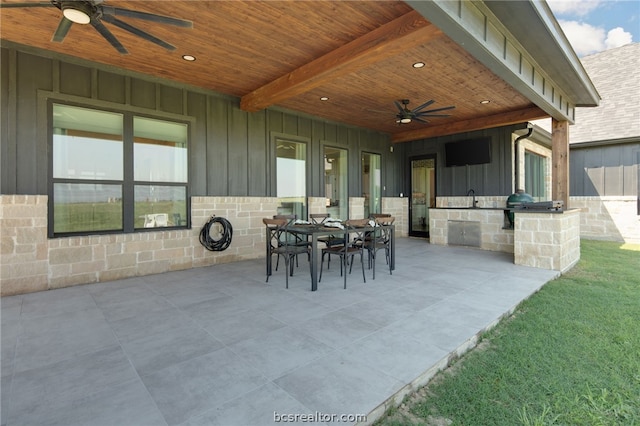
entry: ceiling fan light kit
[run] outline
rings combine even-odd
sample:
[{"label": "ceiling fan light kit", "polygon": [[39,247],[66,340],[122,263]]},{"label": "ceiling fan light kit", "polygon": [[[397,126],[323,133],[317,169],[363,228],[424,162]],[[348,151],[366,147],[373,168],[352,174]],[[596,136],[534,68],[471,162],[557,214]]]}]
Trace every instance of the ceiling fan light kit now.
[{"label": "ceiling fan light kit", "polygon": [[65,1],[61,3],[61,9],[63,13],[64,17],[75,23],[83,25],[90,23],[93,12],[89,4],[83,2],[75,1]]}]

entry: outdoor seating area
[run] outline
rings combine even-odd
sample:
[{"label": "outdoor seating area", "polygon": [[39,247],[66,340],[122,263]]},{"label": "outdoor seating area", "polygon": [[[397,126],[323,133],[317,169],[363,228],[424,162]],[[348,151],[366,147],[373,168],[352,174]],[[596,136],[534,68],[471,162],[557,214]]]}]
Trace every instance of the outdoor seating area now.
[{"label": "outdoor seating area", "polygon": [[[516,265],[508,254],[467,248],[431,245],[422,239],[397,238],[394,275],[379,273],[374,281],[365,265],[366,284],[354,273],[346,290],[337,267],[324,275],[315,292],[309,290],[309,263],[301,258],[286,290],[283,267],[265,283],[264,258],[2,298],[2,425],[224,425],[271,425],[278,416],[323,414],[315,424],[372,423],[388,404],[399,402],[406,393],[423,384],[454,355],[466,351],[476,343],[478,336],[559,272]],[[344,422],[333,416],[347,416]]]},{"label": "outdoor seating area", "polygon": [[[309,269],[312,291],[316,291],[324,269],[325,259],[329,270],[332,255],[340,258],[340,275],[343,279],[343,288],[347,289],[347,277],[353,269],[354,256],[359,255],[363,281],[366,282],[364,262],[366,252],[368,269],[373,269],[373,279],[375,279],[375,258],[378,250],[384,249],[386,261],[390,274],[394,267],[394,243],[395,229],[393,225],[395,219],[387,214],[369,219],[352,219],[344,221],[337,219],[329,219],[330,215],[310,215],[311,221],[299,220],[296,215],[275,215],[271,218],[263,218],[262,221],[266,228],[265,239],[266,243],[265,256],[267,283],[274,270],[272,257],[276,255],[275,271],[277,271],[280,258],[284,258],[285,266],[285,286],[289,289],[289,277],[294,275],[294,266],[299,266],[298,256],[305,254],[309,261]],[[318,277],[318,262],[320,270]]]}]

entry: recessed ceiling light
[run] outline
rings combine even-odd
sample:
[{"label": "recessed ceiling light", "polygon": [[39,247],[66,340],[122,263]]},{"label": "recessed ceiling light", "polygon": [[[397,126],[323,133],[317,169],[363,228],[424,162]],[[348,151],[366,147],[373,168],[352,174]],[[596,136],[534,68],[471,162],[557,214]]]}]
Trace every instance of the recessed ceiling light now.
[{"label": "recessed ceiling light", "polygon": [[324,101],[328,101],[329,99],[329,97],[323,96],[319,98],[321,99],[319,100]]},{"label": "recessed ceiling light", "polygon": [[417,62],[412,65],[415,68],[421,68],[425,66],[425,63],[423,62]]},{"label": "recessed ceiling light", "polygon": [[187,54],[183,55],[182,54],[182,59],[186,61],[191,61],[191,62],[196,60],[195,56],[191,55],[185,55]]},{"label": "recessed ceiling light", "polygon": [[491,102],[490,100],[483,100],[479,102],[482,104],[487,104]]}]

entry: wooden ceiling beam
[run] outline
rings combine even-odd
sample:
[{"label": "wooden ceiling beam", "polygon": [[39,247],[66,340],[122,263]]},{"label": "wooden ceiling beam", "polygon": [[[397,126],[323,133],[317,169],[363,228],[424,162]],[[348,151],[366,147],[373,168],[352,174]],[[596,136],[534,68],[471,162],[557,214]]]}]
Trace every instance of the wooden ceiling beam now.
[{"label": "wooden ceiling beam", "polygon": [[239,105],[243,111],[255,112],[297,95],[304,93],[336,78],[374,64],[380,61],[396,55],[408,49],[428,42],[435,37],[442,36],[442,32],[426,20],[418,12],[412,11],[404,15],[306,64],[243,96]]},{"label": "wooden ceiling beam", "polygon": [[392,143],[396,143],[412,141],[440,136],[455,134],[515,124],[548,117],[548,114],[537,106],[531,106],[531,107],[490,116],[458,121],[450,123],[402,132],[392,135],[391,139]]}]

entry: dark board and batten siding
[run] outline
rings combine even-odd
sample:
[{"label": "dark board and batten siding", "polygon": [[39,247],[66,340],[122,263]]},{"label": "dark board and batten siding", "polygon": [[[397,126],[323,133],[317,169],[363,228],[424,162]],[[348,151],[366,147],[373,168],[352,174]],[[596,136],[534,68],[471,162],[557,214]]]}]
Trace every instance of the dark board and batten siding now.
[{"label": "dark board and batten siding", "polygon": [[1,100],[0,127],[0,194],[48,194],[48,122],[46,104],[48,98],[71,102],[82,106],[127,111],[158,118],[181,119],[191,123],[190,153],[190,191],[192,196],[275,196],[275,148],[272,143],[273,135],[308,141],[310,169],[308,196],[324,196],[323,146],[330,146],[347,149],[349,153],[349,190],[351,196],[360,196],[360,153],[365,152],[380,153],[382,157],[384,197],[402,192],[401,157],[390,152],[388,135],[331,122],[274,108],[254,113],[240,111],[238,99],[197,88],[185,86],[63,56],[33,50],[2,47],[0,60],[0,96]]},{"label": "dark board and batten siding", "polygon": [[638,196],[640,192],[640,141],[622,144],[608,144],[600,146],[581,147],[577,145],[571,147],[570,156],[570,192],[572,196]]},{"label": "dark board and batten siding", "polygon": [[[406,143],[404,154],[408,159],[428,155],[436,155],[437,191],[438,196],[464,196],[469,189],[473,189],[478,196],[507,196],[513,193],[513,181],[511,177],[513,173],[513,158],[512,135],[515,130],[522,129],[526,124],[522,124],[461,134],[440,137]],[[445,143],[484,137],[491,137],[491,162],[486,164],[449,167],[445,167]],[[405,175],[405,192],[409,191],[410,170]]]}]

